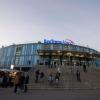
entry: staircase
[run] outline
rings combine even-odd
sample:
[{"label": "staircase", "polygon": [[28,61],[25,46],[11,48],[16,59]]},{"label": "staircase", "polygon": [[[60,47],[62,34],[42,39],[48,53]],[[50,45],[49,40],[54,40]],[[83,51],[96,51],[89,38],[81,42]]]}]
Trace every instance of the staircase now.
[{"label": "staircase", "polygon": [[43,80],[39,80],[39,82],[37,83],[35,83],[35,71],[30,71],[29,74],[30,80],[28,85],[28,89],[78,89],[82,88],[80,89],[85,89],[89,88],[89,84],[83,81],[81,82],[77,82],[75,71],[70,68],[73,66],[61,66],[61,74],[60,78],[59,85],[56,85],[55,83],[52,85],[49,84],[48,80],[48,76],[51,72],[55,77],[56,71],[57,73],[57,68],[50,68],[47,66],[43,65],[39,65],[37,68],[41,71],[39,72],[44,72],[45,76]]}]

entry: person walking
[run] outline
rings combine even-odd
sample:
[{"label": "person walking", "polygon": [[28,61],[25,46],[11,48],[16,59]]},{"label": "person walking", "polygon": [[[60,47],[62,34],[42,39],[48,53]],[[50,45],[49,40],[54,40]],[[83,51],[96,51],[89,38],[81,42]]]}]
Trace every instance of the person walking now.
[{"label": "person walking", "polygon": [[24,92],[27,92],[28,88],[27,89],[27,85],[29,82],[29,75],[27,74],[25,74],[24,87]]},{"label": "person walking", "polygon": [[59,74],[57,73],[55,77],[55,82],[58,87],[59,81]]},{"label": "person walking", "polygon": [[25,85],[25,76],[23,71],[21,74],[20,84],[20,88],[23,92],[24,91]]},{"label": "person walking", "polygon": [[16,73],[14,83],[14,92],[15,94],[17,92],[17,88],[20,87],[21,83],[21,77],[20,73]]},{"label": "person walking", "polygon": [[36,77],[35,82],[38,83],[39,75],[40,74],[39,70],[40,69],[36,70],[35,75],[35,79]]},{"label": "person walking", "polygon": [[8,84],[8,80],[6,72],[3,77],[2,84],[3,88],[7,88]]},{"label": "person walking", "polygon": [[85,72],[87,72],[85,63],[83,66],[84,73]]},{"label": "person walking", "polygon": [[41,71],[40,76],[40,80],[43,81],[44,76],[45,76],[43,71],[42,73]]},{"label": "person walking", "polygon": [[54,84],[53,83],[54,78],[52,74],[49,74],[48,78],[49,84],[50,85]]},{"label": "person walking", "polygon": [[61,69],[62,68],[58,67],[57,72],[60,77],[61,74]]},{"label": "person walking", "polygon": [[80,71],[77,69],[76,74],[78,83],[79,82],[81,82],[80,75]]}]

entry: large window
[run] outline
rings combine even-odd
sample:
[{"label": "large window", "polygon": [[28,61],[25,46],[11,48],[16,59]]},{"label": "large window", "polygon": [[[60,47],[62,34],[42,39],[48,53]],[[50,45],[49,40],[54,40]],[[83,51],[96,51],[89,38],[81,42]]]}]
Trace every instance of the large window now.
[{"label": "large window", "polygon": [[20,56],[16,56],[15,63],[17,66],[19,64]]},{"label": "large window", "polygon": [[53,47],[54,50],[60,50],[60,45],[56,44],[54,44]]},{"label": "large window", "polygon": [[63,50],[68,50],[68,45],[63,45]]},{"label": "large window", "polygon": [[80,51],[80,47],[78,46],[76,46],[76,51]]},{"label": "large window", "polygon": [[89,52],[89,49],[88,48],[84,48],[84,52]]},{"label": "large window", "polygon": [[73,50],[73,46],[72,45],[68,45],[68,50],[70,51],[71,50],[72,51]]},{"label": "large window", "polygon": [[26,47],[24,44],[22,50],[22,55],[25,55]]},{"label": "large window", "polygon": [[22,46],[17,46],[16,51],[16,55],[20,55],[22,51]]},{"label": "large window", "polygon": [[44,44],[43,47],[44,50],[50,50],[50,45],[48,44]]},{"label": "large window", "polygon": [[33,44],[31,47],[31,55],[38,53],[37,52],[37,46]]}]

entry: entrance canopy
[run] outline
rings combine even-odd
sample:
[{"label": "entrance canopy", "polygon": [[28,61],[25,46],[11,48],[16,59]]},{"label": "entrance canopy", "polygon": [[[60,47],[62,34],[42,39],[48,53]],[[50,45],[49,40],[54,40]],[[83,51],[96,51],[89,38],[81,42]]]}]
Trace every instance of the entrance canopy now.
[{"label": "entrance canopy", "polygon": [[69,56],[80,57],[93,58],[100,58],[100,54],[96,54],[92,53],[91,55],[91,53],[83,52],[69,51],[66,51],[62,50],[64,51],[58,50],[38,50],[38,55],[41,56],[50,56],[48,55],[55,56]]}]

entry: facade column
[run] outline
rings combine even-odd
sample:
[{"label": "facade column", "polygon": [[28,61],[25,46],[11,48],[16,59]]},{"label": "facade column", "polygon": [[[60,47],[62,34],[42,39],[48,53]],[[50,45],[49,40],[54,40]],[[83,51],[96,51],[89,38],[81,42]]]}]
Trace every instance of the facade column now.
[{"label": "facade column", "polygon": [[62,54],[60,57],[60,63],[62,66]]},{"label": "facade column", "polygon": [[51,66],[52,55],[50,53],[49,58],[49,66]]}]

